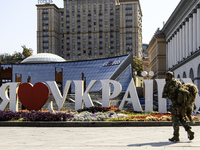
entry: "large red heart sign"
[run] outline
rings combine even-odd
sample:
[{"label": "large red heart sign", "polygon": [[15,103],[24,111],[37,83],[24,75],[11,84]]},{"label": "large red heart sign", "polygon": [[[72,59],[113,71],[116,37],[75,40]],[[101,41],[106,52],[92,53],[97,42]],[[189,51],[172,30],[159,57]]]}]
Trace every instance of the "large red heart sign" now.
[{"label": "large red heart sign", "polygon": [[39,82],[34,85],[34,86],[30,83],[24,83],[19,86],[18,93],[18,97],[23,106],[30,111],[33,110],[37,111],[38,110],[43,107],[43,106],[46,102],[49,97],[50,93],[49,89],[46,85],[45,83]]}]

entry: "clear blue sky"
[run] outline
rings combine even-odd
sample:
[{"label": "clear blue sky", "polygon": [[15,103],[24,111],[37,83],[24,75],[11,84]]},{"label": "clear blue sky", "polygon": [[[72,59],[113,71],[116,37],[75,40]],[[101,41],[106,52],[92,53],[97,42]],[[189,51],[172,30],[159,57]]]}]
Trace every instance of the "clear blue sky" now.
[{"label": "clear blue sky", "polygon": [[[5,53],[13,54],[15,51],[22,52],[21,46],[25,44],[27,48],[32,48],[35,55],[37,52],[36,34],[37,28],[37,9],[35,5],[38,3],[38,0],[3,0],[0,5],[0,21],[1,19],[0,26],[0,54]],[[148,44],[158,27],[161,29],[164,21],[165,23],[180,1],[181,0],[140,0],[143,16],[142,20],[143,20],[142,24],[143,28],[143,42]],[[59,7],[63,7],[63,0],[53,0],[54,4],[55,4]]]}]

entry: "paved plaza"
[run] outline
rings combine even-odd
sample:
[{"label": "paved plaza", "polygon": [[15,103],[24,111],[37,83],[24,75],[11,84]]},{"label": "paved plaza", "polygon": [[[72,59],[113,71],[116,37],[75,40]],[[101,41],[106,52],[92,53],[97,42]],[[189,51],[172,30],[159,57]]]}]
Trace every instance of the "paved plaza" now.
[{"label": "paved plaza", "polygon": [[172,136],[172,127],[52,127],[0,127],[0,140],[1,138],[0,147],[1,150],[127,150],[131,149],[138,150],[149,150],[153,149],[160,150],[195,150],[200,149],[200,126],[192,126],[195,133],[195,139],[192,141],[188,141],[186,133],[182,127],[180,129],[180,142],[174,143],[168,141],[168,138]]}]

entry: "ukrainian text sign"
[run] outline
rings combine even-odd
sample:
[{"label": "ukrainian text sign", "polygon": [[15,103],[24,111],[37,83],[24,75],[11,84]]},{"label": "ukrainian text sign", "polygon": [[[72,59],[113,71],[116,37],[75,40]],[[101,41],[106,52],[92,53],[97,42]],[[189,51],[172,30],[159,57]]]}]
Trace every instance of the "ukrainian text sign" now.
[{"label": "ukrainian text sign", "polygon": [[[74,82],[75,88],[75,110],[82,109],[83,101],[86,107],[90,107],[94,106],[91,98],[89,93],[93,86],[96,84],[97,80],[91,80],[88,86],[84,92],[84,81],[80,80],[66,81],[64,90],[62,95],[55,81],[46,81],[47,84],[39,82],[34,85],[29,83],[25,83],[21,84],[17,82],[3,84],[0,88],[0,96],[2,100],[0,106],[0,110],[5,110],[9,106],[10,111],[18,111],[18,98],[24,106],[29,110],[38,110],[43,107],[47,100],[49,96],[49,90],[51,90],[53,96],[58,107],[58,111],[62,110],[62,108],[66,99],[71,83]],[[110,107],[110,99],[114,99],[116,97],[121,93],[122,87],[120,83],[114,80],[100,80],[102,87],[102,107]],[[143,111],[141,107],[133,79],[130,82],[128,87],[123,97],[120,105],[119,110],[123,109],[124,105],[127,101],[131,103],[135,111],[141,112]],[[149,112],[153,111],[153,80],[144,80],[145,86],[145,112]],[[165,79],[156,79],[158,92],[158,111],[161,113],[167,113],[167,108],[166,99],[162,99],[162,91],[165,84]],[[196,106],[196,112],[200,107],[200,98],[198,94],[195,102]],[[192,80],[189,78],[183,78],[182,80],[186,83],[192,83]],[[48,107],[49,111],[53,112],[54,110],[53,106],[51,101]],[[111,87],[111,83],[113,86],[113,91],[111,94]],[[9,90],[9,97],[8,94],[8,88]]]}]

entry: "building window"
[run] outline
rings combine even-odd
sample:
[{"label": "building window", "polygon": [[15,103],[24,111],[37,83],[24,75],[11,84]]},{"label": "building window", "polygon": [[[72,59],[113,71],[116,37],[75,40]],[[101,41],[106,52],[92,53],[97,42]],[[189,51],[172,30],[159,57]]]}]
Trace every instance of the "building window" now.
[{"label": "building window", "polygon": [[132,28],[126,28],[126,32],[129,33],[133,32],[132,31]]},{"label": "building window", "polygon": [[48,42],[48,37],[44,37],[43,40],[43,42]]},{"label": "building window", "polygon": [[132,10],[126,10],[126,15],[132,15]]},{"label": "building window", "polygon": [[48,9],[43,9],[43,14],[47,14],[48,13]]},{"label": "building window", "polygon": [[127,51],[132,51],[132,46],[130,45],[129,44],[126,48]]},{"label": "building window", "polygon": [[43,19],[48,19],[48,15],[44,14],[43,17]]},{"label": "building window", "polygon": [[48,43],[43,43],[43,47],[46,48],[48,48]]},{"label": "building window", "polygon": [[131,9],[132,9],[132,5],[126,5],[126,10]]},{"label": "building window", "polygon": [[43,31],[48,31],[48,26],[43,26]]},{"label": "building window", "polygon": [[48,53],[50,51],[47,49],[43,49],[44,54],[45,53]]},{"label": "building window", "polygon": [[127,16],[126,19],[126,21],[132,21],[132,17],[131,16]]},{"label": "building window", "polygon": [[132,22],[126,22],[126,27],[132,27]]},{"label": "building window", "polygon": [[43,32],[43,36],[48,36],[48,32]]}]

